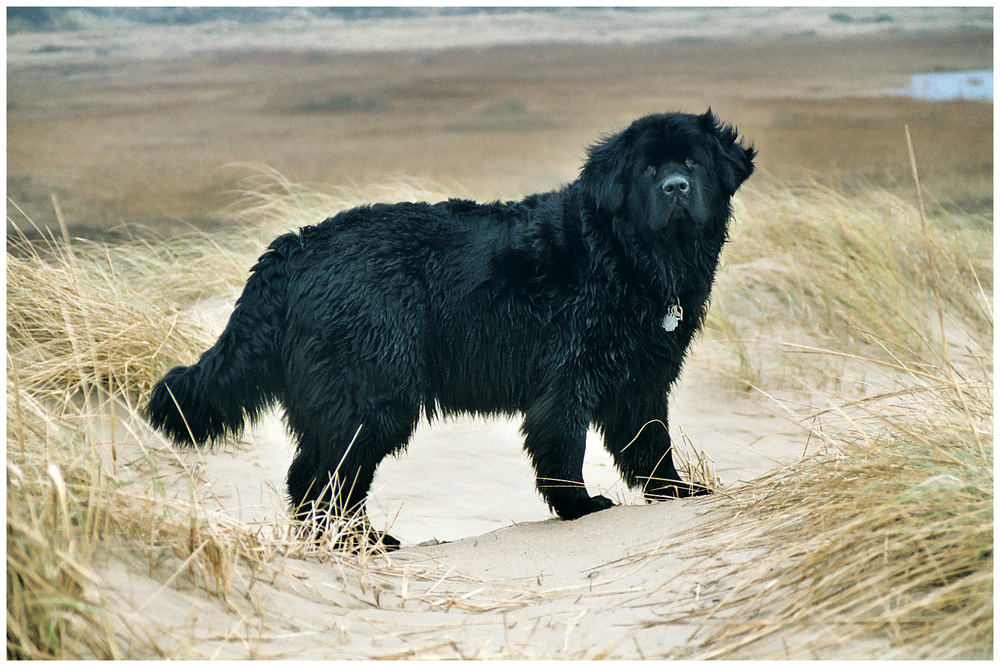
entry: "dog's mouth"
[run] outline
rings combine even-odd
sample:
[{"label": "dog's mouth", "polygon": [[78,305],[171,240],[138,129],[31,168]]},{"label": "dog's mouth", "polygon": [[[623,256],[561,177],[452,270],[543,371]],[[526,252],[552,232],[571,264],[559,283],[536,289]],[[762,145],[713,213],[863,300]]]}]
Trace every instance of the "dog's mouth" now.
[{"label": "dog's mouth", "polygon": [[659,218],[658,223],[654,223],[655,229],[661,231],[678,228],[678,226],[685,226],[695,224],[690,211],[684,204],[676,203],[667,205]]}]

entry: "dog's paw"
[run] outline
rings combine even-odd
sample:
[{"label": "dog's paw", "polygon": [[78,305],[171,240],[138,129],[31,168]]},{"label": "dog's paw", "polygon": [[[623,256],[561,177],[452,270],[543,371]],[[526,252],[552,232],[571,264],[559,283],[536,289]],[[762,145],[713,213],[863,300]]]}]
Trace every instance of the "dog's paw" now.
[{"label": "dog's paw", "polygon": [[713,493],[713,489],[693,482],[675,482],[671,481],[649,486],[643,493],[644,500],[648,503],[658,502],[663,500],[683,498],[707,495]]},{"label": "dog's paw", "polygon": [[587,498],[556,508],[556,512],[559,517],[566,520],[576,519],[586,515],[612,507],[616,503],[605,497],[600,495]]},{"label": "dog's paw", "polygon": [[358,553],[364,551],[378,551],[382,549],[387,552],[399,550],[401,544],[398,539],[386,533],[379,533],[370,529],[363,533],[349,532],[342,534],[333,542],[333,549],[350,553]]},{"label": "dog's paw", "polygon": [[[379,536],[382,545],[386,551],[396,551],[400,549],[401,544],[399,540],[387,533],[384,533]],[[378,538],[376,538],[376,546],[378,542]]]}]

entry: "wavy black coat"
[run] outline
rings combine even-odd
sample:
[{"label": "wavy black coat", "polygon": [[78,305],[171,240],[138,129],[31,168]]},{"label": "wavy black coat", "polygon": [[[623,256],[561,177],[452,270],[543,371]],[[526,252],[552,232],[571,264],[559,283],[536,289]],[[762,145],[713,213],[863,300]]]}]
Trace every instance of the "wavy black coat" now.
[{"label": "wavy black coat", "polygon": [[[587,495],[581,477],[587,427],[595,424],[627,484],[643,487],[647,499],[705,493],[705,488],[682,482],[671,460],[666,395],[679,374],[688,344],[702,323],[730,216],[730,197],[753,170],[754,148],[741,146],[734,128],[719,122],[710,111],[700,116],[676,113],[647,116],[592,146],[579,178],[563,188],[515,202],[483,204],[454,199],[439,203],[378,204],[353,209],[276,239],[259,260],[219,341],[193,366],[174,368],[155,386],[148,410],[149,420],[179,443],[206,442],[237,432],[271,403],[281,402],[298,448],[288,475],[288,493],[300,519],[317,506],[352,512],[361,508],[379,461],[405,446],[420,417],[456,413],[523,414],[524,445],[536,470],[538,490],[558,516],[571,519],[612,505],[607,498]],[[682,305],[684,316],[676,330],[666,331],[662,321],[673,304]]]}]

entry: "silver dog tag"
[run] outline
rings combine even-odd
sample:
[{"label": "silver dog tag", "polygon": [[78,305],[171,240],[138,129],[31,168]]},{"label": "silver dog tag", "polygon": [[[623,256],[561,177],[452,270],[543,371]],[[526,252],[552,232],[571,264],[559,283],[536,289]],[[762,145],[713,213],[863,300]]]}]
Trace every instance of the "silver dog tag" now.
[{"label": "silver dog tag", "polygon": [[683,308],[678,304],[674,304],[669,309],[667,313],[664,317],[661,324],[663,329],[668,332],[671,332],[675,330],[683,319]]}]

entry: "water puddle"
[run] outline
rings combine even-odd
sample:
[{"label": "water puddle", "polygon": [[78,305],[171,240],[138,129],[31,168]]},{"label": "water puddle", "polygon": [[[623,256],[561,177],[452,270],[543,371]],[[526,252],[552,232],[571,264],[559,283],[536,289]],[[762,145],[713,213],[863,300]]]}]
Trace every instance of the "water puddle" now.
[{"label": "water puddle", "polygon": [[892,93],[904,95],[915,99],[931,101],[970,100],[993,101],[993,70],[974,70],[968,71],[921,73],[912,75],[909,88],[891,90]]}]

